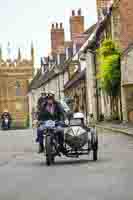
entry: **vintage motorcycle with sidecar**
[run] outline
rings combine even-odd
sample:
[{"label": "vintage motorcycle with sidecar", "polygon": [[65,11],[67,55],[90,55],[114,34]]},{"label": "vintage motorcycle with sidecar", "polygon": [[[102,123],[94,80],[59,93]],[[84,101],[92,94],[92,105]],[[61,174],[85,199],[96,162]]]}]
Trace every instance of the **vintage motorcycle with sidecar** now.
[{"label": "vintage motorcycle with sidecar", "polygon": [[[89,155],[92,151],[93,159],[95,162],[98,158],[98,136],[95,127],[89,128],[85,127],[83,124],[82,118],[81,117],[82,113],[75,113],[75,115],[73,116],[79,116],[77,117],[73,117],[68,121],[66,122],[68,123],[51,121],[52,120],[47,121],[43,124],[45,140],[45,147],[46,163],[48,166],[54,163],[56,155],[57,156],[61,156],[61,154],[63,154],[67,157],[77,158],[82,155]],[[64,143],[65,153],[61,153],[60,148],[59,139],[58,134],[62,131],[64,135]]]}]

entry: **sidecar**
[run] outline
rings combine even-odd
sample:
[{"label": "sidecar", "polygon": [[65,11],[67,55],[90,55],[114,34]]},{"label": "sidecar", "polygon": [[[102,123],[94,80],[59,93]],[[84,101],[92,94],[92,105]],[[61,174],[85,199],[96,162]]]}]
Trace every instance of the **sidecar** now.
[{"label": "sidecar", "polygon": [[68,153],[67,154],[68,157],[78,157],[82,155],[89,155],[91,151],[93,154],[92,153],[94,162],[95,161],[98,159],[98,137],[97,132],[95,127],[91,127],[89,128],[84,125],[81,119],[77,119],[71,118],[69,122],[69,124],[67,128],[66,128],[64,132],[65,142],[66,148]]}]

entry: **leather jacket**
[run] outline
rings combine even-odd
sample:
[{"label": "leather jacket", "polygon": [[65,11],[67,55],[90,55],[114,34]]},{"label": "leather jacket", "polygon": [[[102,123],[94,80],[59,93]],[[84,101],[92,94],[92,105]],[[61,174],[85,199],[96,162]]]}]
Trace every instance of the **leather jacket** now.
[{"label": "leather jacket", "polygon": [[64,111],[62,107],[59,102],[55,101],[54,104],[54,111],[55,112],[51,113],[47,110],[47,105],[48,105],[46,102],[45,106],[44,104],[41,110],[38,114],[38,121],[45,121],[49,120],[60,121],[64,121]]}]

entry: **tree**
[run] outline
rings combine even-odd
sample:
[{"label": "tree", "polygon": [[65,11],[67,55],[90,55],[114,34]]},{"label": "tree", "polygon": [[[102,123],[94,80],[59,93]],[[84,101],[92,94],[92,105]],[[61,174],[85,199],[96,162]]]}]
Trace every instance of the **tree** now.
[{"label": "tree", "polygon": [[111,114],[117,113],[118,115],[118,102],[120,95],[120,85],[121,79],[120,60],[120,51],[117,47],[115,43],[115,42],[110,39],[105,39],[102,43],[100,48],[98,50],[99,59],[100,63],[99,68],[98,78],[100,82],[100,86],[103,91],[110,97],[111,103]]}]

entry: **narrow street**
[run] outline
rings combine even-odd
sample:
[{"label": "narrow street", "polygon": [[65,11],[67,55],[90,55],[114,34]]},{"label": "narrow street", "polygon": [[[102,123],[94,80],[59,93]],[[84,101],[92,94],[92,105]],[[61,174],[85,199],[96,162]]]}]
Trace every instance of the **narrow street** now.
[{"label": "narrow street", "polygon": [[92,160],[85,156],[78,160],[72,159],[58,158],[54,166],[48,167],[45,164],[44,156],[36,154],[37,148],[35,144],[33,131],[29,130],[25,131],[20,131],[0,132],[0,199],[3,200],[44,200],[79,200],[83,199],[98,200],[133,200],[133,193],[132,189],[133,181],[133,138],[121,134],[105,133],[99,135],[100,142],[99,161],[94,163]]}]

